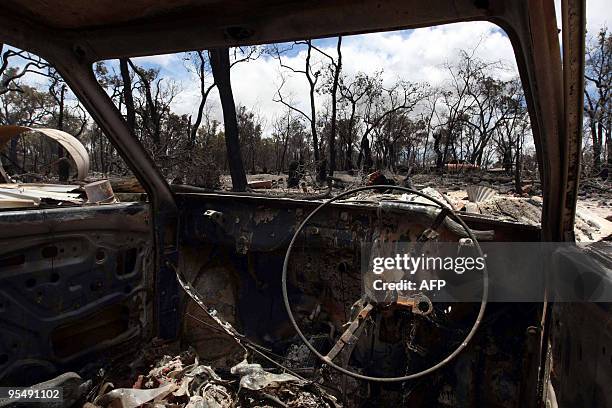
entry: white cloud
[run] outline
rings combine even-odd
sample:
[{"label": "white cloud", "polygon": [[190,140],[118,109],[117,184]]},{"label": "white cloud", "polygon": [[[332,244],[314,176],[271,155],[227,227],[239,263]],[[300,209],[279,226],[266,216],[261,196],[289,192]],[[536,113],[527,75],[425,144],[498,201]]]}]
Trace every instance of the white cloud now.
[{"label": "white cloud", "polygon": [[612,5],[609,0],[586,0],[587,24],[587,31],[591,34],[597,33],[601,27],[606,26],[610,29],[612,29]]},{"label": "white cloud", "polygon": [[158,66],[164,68],[173,67],[181,64],[181,54],[162,54],[158,55],[131,58],[133,62],[138,65],[149,65]]}]

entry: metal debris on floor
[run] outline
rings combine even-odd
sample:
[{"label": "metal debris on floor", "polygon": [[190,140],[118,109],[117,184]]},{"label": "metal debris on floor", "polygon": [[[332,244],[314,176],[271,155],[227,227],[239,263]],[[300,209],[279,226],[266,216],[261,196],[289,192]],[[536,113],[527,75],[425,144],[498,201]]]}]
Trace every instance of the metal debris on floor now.
[{"label": "metal debris on floor", "polygon": [[[141,201],[142,197],[139,192],[134,193],[135,189],[127,182],[122,184],[114,180],[101,179],[87,184],[65,184],[23,183],[0,183],[0,209],[27,208],[53,208],[80,205],[95,205],[116,203],[122,201]],[[116,194],[114,185],[118,188],[120,193]]]},{"label": "metal debris on floor", "polygon": [[176,408],[277,407],[340,407],[335,398],[328,394],[315,384],[286,372],[273,372],[256,363],[249,363],[246,359],[228,370],[218,370],[201,363],[193,351],[187,351],[175,356],[164,356],[156,362],[147,375],[138,375],[131,388],[116,388],[108,382],[99,386],[96,394],[91,396],[83,408],[134,408],[138,407],[153,408],[169,407]]},{"label": "metal debris on floor", "polygon": [[51,205],[56,206],[64,204],[74,205],[83,203],[81,195],[77,190],[80,186],[70,185],[40,184],[20,184],[4,183],[0,185],[0,209],[9,208],[23,208],[38,207],[42,205]]}]

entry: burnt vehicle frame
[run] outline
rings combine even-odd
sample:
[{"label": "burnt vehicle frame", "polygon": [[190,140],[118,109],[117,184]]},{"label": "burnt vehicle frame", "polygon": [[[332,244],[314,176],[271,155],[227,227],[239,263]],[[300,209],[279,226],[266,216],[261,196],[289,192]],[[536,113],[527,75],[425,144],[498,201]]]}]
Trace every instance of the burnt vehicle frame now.
[{"label": "burnt vehicle frame", "polygon": [[[112,217],[141,218],[141,222],[126,231],[122,220],[106,225],[105,230],[130,238],[130,233],[150,234],[148,245],[132,245],[139,253],[122,254],[121,250],[110,248],[105,257],[117,268],[127,268],[150,252],[152,256],[145,287],[138,289],[122,283],[126,302],[136,290],[151,294],[154,325],[140,337],[177,338],[184,306],[172,265],[180,265],[181,245],[196,241],[201,242],[206,234],[220,234],[201,215],[208,210],[240,215],[232,230],[221,238],[234,235],[231,242],[241,244],[237,251],[252,251],[254,245],[272,251],[278,243],[273,239],[267,245],[268,228],[280,229],[295,226],[313,204],[305,201],[209,193],[175,193],[168,185],[143,147],[130,132],[121,114],[96,80],[92,68],[95,61],[217,47],[257,44],[397,29],[406,29],[468,21],[490,21],[506,32],[513,46],[527,101],[537,153],[543,196],[541,230],[465,216],[470,228],[495,229],[496,239],[517,240],[572,241],[579,179],[583,97],[585,18],[585,0],[562,0],[562,55],[553,0],[521,0],[391,1],[263,2],[199,2],[187,0],[169,3],[149,0],[122,3],[106,2],[94,5],[81,5],[66,1],[55,4],[33,0],[19,1],[9,0],[0,5],[0,41],[35,53],[53,64],[94,119],[107,135],[147,192],[151,204],[126,205],[119,208],[40,210],[2,214],[2,226],[19,224],[19,234],[4,228],[0,234],[5,242],[15,242],[15,234],[25,242],[41,234],[59,234],[63,226],[76,225],[68,232],[87,231],[92,242],[98,241],[95,231],[110,213]],[[580,346],[581,339],[568,339],[568,330],[587,315],[610,316],[603,306],[586,304],[565,310],[565,306],[544,303],[540,306],[541,327],[527,335],[532,363],[524,372],[521,384],[529,384],[521,394],[522,406],[537,406],[542,403],[547,371],[548,342],[552,341],[555,354],[564,355]],[[567,372],[556,380],[561,385],[589,381]],[[595,344],[610,343],[611,333],[601,338],[587,333],[584,340]],[[259,231],[255,228],[270,209],[275,208],[271,223]],[[567,392],[567,400],[575,401],[588,392]],[[96,265],[95,254],[86,265]],[[8,257],[9,261],[19,265],[20,259]],[[345,211],[364,211],[356,206]],[[562,329],[552,321],[564,323]]]}]

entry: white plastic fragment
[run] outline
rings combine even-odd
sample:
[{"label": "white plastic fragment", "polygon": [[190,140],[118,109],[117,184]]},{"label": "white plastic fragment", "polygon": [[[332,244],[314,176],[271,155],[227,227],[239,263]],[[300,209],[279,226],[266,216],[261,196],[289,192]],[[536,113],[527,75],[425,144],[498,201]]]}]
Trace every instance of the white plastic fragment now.
[{"label": "white plastic fragment", "polygon": [[128,408],[135,408],[153,400],[158,400],[162,399],[176,388],[176,384],[165,384],[167,385],[152,389],[141,389],[121,388],[113,390],[108,393],[101,396],[94,401],[94,405],[107,406],[111,403],[113,407]]},{"label": "white plastic fragment", "polygon": [[273,384],[291,381],[300,382],[301,380],[294,376],[286,373],[280,374],[276,374],[267,372],[262,368],[260,364],[248,363],[245,359],[242,362],[231,368],[231,373],[237,375],[241,375],[240,386],[252,390],[261,390]]}]

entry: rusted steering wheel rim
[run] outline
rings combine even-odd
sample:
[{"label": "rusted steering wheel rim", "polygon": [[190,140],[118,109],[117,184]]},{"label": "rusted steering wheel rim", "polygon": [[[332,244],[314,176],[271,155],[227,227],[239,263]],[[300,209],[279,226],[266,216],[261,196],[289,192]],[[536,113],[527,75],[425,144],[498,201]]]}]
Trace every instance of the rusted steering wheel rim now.
[{"label": "rusted steering wheel rim", "polygon": [[[431,201],[442,209],[447,208],[447,204],[439,201],[419,191],[405,187],[381,185],[373,185],[356,188],[346,191],[322,203],[306,217],[296,230],[288,246],[283,265],[282,276],[282,293],[285,306],[288,316],[298,335],[302,341],[309,349],[314,354],[324,363],[340,372],[360,380],[379,382],[402,382],[422,377],[432,373],[443,367],[455,358],[466,347],[477,331],[483,318],[487,303],[488,295],[488,274],[486,263],[483,272],[483,293],[479,312],[471,329],[459,346],[443,360],[424,370],[408,375],[396,377],[374,377],[355,373],[342,367],[331,361],[326,360],[322,354],[312,346],[299,327],[294,317],[288,297],[287,284],[287,273],[290,255],[298,236],[309,221],[323,208],[340,199],[361,191],[376,189],[398,190],[417,195]],[[447,215],[461,225],[476,248],[479,256],[484,257],[481,249],[473,233],[470,229],[454,210],[450,209]]]}]

